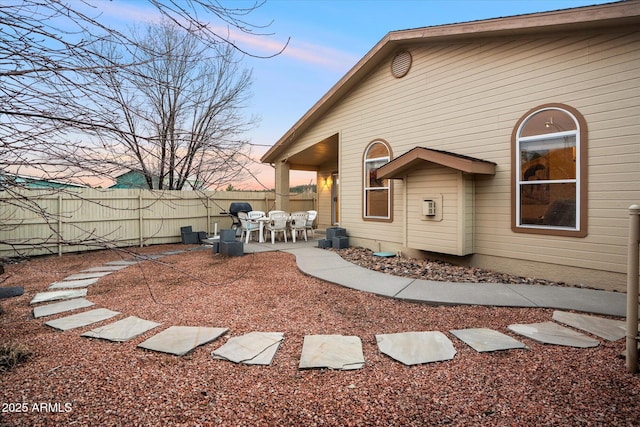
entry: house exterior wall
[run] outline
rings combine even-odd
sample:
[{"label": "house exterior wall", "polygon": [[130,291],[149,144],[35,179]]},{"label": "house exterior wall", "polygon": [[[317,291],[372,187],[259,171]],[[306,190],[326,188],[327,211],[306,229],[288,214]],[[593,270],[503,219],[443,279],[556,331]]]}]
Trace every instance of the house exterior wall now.
[{"label": "house exterior wall", "polygon": [[[405,179],[407,188],[405,197],[406,213],[404,220],[407,225],[405,232],[405,242],[403,246],[408,248],[455,255],[467,255],[473,253],[473,181],[471,177],[455,170],[441,166],[434,166],[410,173]],[[436,215],[432,218],[426,217],[423,213],[422,202],[426,199],[434,200],[436,204]]]},{"label": "house exterior wall", "polygon": [[[347,229],[353,243],[379,250],[407,249],[407,235],[419,240],[417,225],[406,220],[410,202],[404,200],[405,187],[413,182],[393,181],[393,222],[364,221],[362,217],[362,152],[372,140],[381,138],[388,142],[395,158],[417,146],[449,151],[497,163],[495,177],[476,176],[465,197],[474,207],[465,219],[466,239],[472,239],[474,256],[457,260],[503,271],[527,264],[527,274],[607,289],[623,289],[625,283],[628,207],[640,200],[640,31],[619,28],[600,33],[590,32],[452,42],[407,46],[414,60],[411,69],[404,78],[391,77],[389,61],[384,61],[309,129],[297,138],[295,148],[308,146],[335,132],[340,132],[341,225]],[[564,103],[576,109],[584,116],[588,126],[588,235],[583,238],[514,233],[511,229],[511,135],[517,122],[529,109],[549,103]],[[413,198],[413,188],[405,193]]]}]

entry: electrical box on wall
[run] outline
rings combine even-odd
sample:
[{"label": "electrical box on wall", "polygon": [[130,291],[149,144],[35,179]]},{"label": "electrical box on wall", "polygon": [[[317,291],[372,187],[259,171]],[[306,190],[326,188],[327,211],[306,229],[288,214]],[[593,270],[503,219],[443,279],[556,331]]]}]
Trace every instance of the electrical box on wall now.
[{"label": "electrical box on wall", "polygon": [[425,199],[424,198],[422,207],[423,215],[425,216],[429,216],[431,217],[436,215],[436,205],[435,200]]}]

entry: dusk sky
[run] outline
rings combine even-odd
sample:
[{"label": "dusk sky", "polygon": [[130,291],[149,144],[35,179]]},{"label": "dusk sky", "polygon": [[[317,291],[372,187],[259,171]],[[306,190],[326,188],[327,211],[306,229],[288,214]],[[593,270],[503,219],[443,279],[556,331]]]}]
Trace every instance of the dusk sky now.
[{"label": "dusk sky", "polygon": [[[247,112],[261,118],[258,126],[246,136],[256,145],[253,150],[256,160],[290,128],[301,117],[361,58],[390,31],[570,8],[605,3],[609,1],[587,0],[383,0],[270,0],[245,18],[254,25],[270,25],[262,31],[271,35],[258,37],[234,32],[230,34],[244,50],[256,55],[269,55],[275,53],[290,39],[287,49],[280,55],[270,59],[246,58],[246,68],[253,68],[254,84],[251,105]],[[114,0],[100,4],[104,18],[123,24],[139,22],[152,18],[145,2],[130,0]],[[256,164],[253,168],[260,182],[253,180],[238,184],[238,188],[261,189],[262,185],[273,188],[273,168]],[[315,183],[315,174],[291,172],[291,185]],[[246,6],[254,2],[240,1],[220,1],[227,6]]]}]

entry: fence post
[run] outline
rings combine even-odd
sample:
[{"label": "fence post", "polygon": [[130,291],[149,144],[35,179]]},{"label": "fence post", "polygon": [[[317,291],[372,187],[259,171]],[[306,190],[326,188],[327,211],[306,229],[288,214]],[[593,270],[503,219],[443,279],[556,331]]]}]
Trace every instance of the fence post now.
[{"label": "fence post", "polygon": [[139,204],[138,208],[139,216],[139,247],[143,247],[144,245],[144,234],[143,213],[143,198],[141,190],[139,193],[138,200]]},{"label": "fence post", "polygon": [[629,207],[629,225],[627,273],[627,302],[626,347],[626,363],[629,372],[634,373],[638,371],[638,319],[639,275],[640,225],[640,205],[633,205]]},{"label": "fence post", "polygon": [[62,193],[58,193],[58,206],[57,210],[58,214],[58,221],[57,228],[58,234],[57,238],[58,244],[58,256],[62,256],[63,252],[62,239],[62,228],[63,224],[62,219],[62,204],[63,202]]}]

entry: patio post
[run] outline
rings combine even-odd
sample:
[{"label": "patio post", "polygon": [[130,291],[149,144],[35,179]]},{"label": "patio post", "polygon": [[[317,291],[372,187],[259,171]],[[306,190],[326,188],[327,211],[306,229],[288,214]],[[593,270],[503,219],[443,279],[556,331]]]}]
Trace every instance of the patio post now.
[{"label": "patio post", "polygon": [[638,371],[638,349],[637,345],[638,327],[639,268],[640,228],[640,205],[633,205],[629,207],[629,225],[627,273],[627,308],[626,313],[627,317],[626,332],[626,364],[629,372],[634,373]]},{"label": "patio post", "polygon": [[289,177],[290,167],[286,160],[276,162],[275,167],[275,208],[278,210],[282,210],[289,213],[289,192],[290,182]]}]

